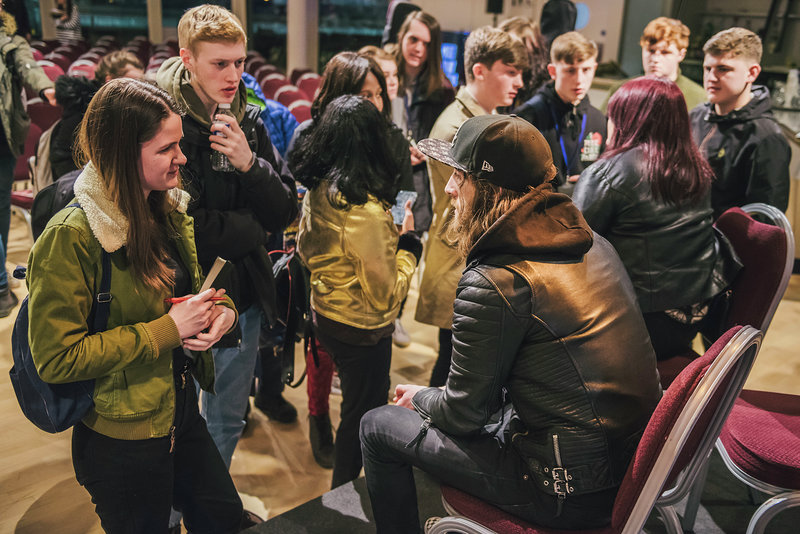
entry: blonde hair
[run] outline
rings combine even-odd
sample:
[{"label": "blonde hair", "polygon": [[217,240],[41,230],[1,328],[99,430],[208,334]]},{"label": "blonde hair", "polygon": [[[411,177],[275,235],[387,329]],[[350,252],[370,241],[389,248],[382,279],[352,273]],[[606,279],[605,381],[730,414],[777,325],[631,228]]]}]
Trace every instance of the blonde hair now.
[{"label": "blonde hair", "polygon": [[485,26],[472,31],[465,42],[464,60],[465,74],[468,81],[473,81],[474,76],[472,70],[475,64],[480,63],[490,68],[497,60],[521,70],[527,69],[529,65],[527,50],[522,41],[506,31],[488,26]]},{"label": "blonde hair", "polygon": [[220,42],[235,43],[242,42],[246,48],[247,37],[239,19],[227,9],[215,5],[205,4],[190,9],[183,14],[178,25],[178,40],[180,48],[186,48],[194,52],[197,42]]},{"label": "blonde hair", "polygon": [[668,43],[674,43],[679,50],[686,49],[689,44],[690,31],[688,27],[679,20],[666,17],[658,17],[647,24],[640,39],[640,45],[642,48],[654,45],[662,40]]},{"label": "blonde hair", "polygon": [[383,49],[373,45],[367,45],[358,50],[358,54],[362,56],[369,57],[376,60],[385,61],[391,61],[396,64],[396,57],[391,53]]},{"label": "blonde hair", "polygon": [[99,63],[95,71],[95,81],[101,84],[106,83],[106,77],[113,79],[121,77],[125,71],[127,66],[131,65],[143,71],[144,67],[141,62],[131,51],[119,50],[108,53],[104,56]]},{"label": "blonde hair", "polygon": [[575,31],[570,31],[559,36],[552,42],[550,54],[552,64],[561,61],[571,64],[585,61],[593,57],[597,57],[598,49],[594,41],[588,39],[580,33]]},{"label": "blonde hair", "polygon": [[735,57],[741,56],[760,64],[762,53],[762,42],[758,35],[751,31],[740,27],[734,27],[719,32],[710,38],[703,47],[703,53],[715,56],[721,56],[726,54],[730,54]]}]

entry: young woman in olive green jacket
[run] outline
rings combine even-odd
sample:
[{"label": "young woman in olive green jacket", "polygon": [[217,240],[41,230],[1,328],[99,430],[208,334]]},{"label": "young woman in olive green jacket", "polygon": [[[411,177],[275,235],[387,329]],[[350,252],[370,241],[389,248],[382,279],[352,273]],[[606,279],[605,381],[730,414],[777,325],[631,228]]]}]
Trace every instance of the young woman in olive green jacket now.
[{"label": "young woman in olive green jacket", "polygon": [[[53,217],[31,250],[28,273],[31,350],[41,378],[54,384],[95,378],[94,406],[73,431],[72,454],[77,479],[90,493],[105,532],[167,533],[171,505],[183,512],[185,524],[192,532],[223,533],[239,531],[243,515],[242,505],[226,468],[198,412],[193,375],[204,389],[213,389],[214,370],[209,348],[235,324],[236,312],[223,290],[209,289],[198,294],[202,280],[195,249],[192,219],[185,214],[189,195],[178,188],[180,166],[187,162],[179,147],[183,126],[175,103],[164,91],[134,79],[117,79],[105,85],[92,100],[80,126],[79,147],[87,164],[75,184],[75,196],[81,207],[69,206]],[[87,321],[100,280],[103,250],[111,255],[111,299],[107,330],[89,335]],[[188,298],[170,305],[165,299],[183,296]]]}]

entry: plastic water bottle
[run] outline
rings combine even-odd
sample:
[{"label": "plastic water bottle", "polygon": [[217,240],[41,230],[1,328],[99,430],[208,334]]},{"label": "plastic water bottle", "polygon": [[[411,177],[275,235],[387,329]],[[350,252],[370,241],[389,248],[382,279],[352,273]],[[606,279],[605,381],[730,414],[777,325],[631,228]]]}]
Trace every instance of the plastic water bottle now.
[{"label": "plastic water bottle", "polygon": [[[218,151],[214,150],[211,156],[212,169],[216,171],[227,172],[232,172],[236,170],[231,163],[226,155]],[[235,117],[231,111],[229,103],[219,103],[215,116],[220,114]],[[214,120],[214,124],[228,127],[225,122],[218,120]],[[223,131],[217,130],[215,134],[226,138],[226,136]]]}]

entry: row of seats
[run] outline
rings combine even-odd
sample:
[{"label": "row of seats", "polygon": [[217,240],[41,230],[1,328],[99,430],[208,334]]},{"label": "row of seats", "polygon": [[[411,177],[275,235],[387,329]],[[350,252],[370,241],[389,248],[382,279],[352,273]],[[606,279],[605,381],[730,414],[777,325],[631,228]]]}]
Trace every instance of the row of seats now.
[{"label": "row of seats", "polygon": [[319,87],[321,79],[319,75],[309,69],[294,69],[288,78],[279,68],[268,63],[266,59],[256,51],[249,51],[245,61],[245,71],[253,76],[259,84],[266,98],[277,101],[287,107],[300,123],[311,118],[310,107]]}]

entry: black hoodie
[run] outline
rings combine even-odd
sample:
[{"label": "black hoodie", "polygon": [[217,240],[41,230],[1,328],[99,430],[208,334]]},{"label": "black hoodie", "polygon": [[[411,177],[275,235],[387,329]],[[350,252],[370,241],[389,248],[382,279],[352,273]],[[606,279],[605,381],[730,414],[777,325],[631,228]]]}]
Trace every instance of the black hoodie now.
[{"label": "black hoodie", "polygon": [[[607,137],[607,125],[605,116],[597,109],[592,106],[587,94],[577,106],[563,102],[555,90],[553,81],[544,86],[529,100],[514,111],[515,114],[525,119],[536,127],[544,136],[550,146],[554,162],[559,172],[559,185],[565,184],[567,176],[580,175],[583,170],[594,162],[605,149]],[[582,129],[584,117],[587,119]],[[565,162],[564,153],[568,162]],[[563,151],[561,144],[563,140]]]},{"label": "black hoodie", "polygon": [[56,100],[63,109],[63,116],[55,125],[50,140],[50,160],[54,181],[68,173],[79,168],[74,161],[73,152],[77,139],[79,126],[93,96],[99,88],[95,82],[84,77],[61,75],[55,82]]},{"label": "black hoodie", "polygon": [[749,103],[740,109],[721,116],[716,113],[712,104],[708,103],[697,106],[689,113],[693,136],[715,173],[715,180],[712,185],[711,198],[715,219],[730,207],[743,205],[754,202],[763,202],[785,211],[788,207],[789,191],[789,164],[791,157],[790,147],[772,113],[769,92],[765,86],[754,86],[752,90],[752,98]]}]

